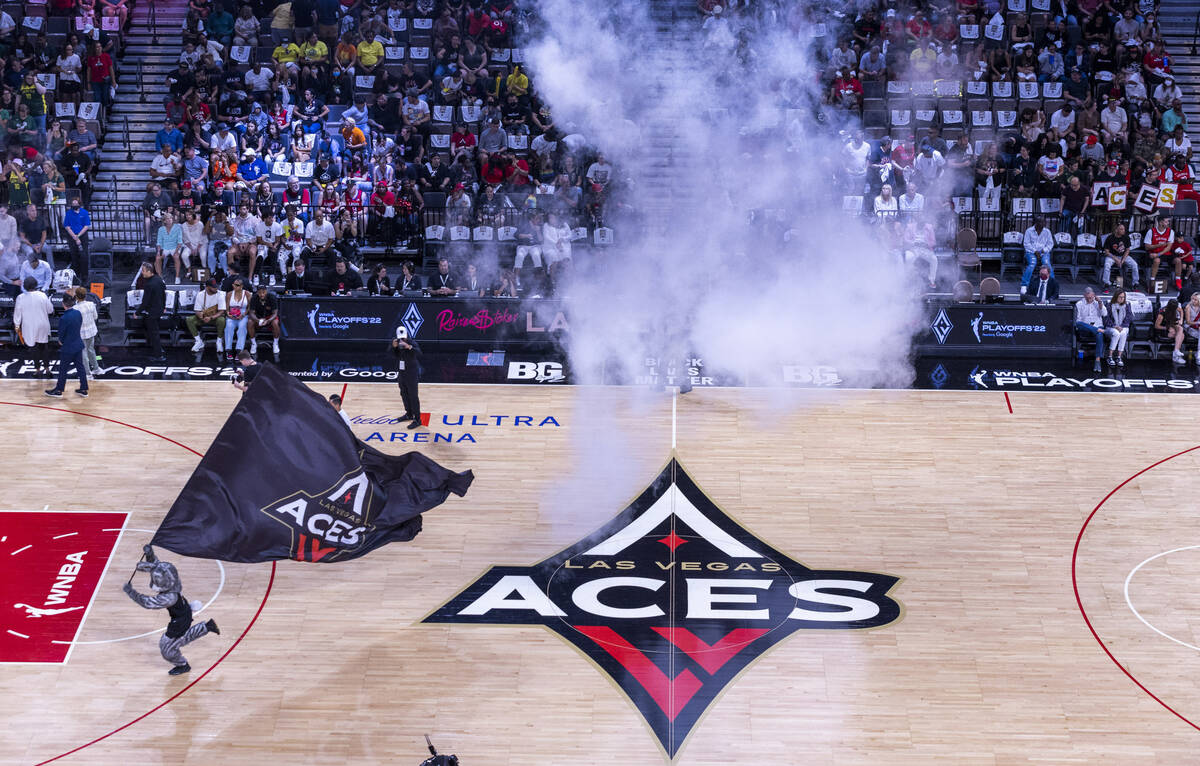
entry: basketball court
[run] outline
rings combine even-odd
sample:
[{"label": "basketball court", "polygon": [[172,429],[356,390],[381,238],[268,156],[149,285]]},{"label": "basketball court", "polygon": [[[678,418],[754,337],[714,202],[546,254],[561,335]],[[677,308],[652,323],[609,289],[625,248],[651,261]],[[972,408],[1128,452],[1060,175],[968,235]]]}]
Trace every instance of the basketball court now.
[{"label": "basketball court", "polygon": [[[156,646],[164,614],[141,609],[120,592],[145,544],[238,398],[227,382],[99,381],[89,399],[46,400],[41,381],[6,380],[0,387],[7,436],[4,509],[0,516],[0,762],[81,764],[418,763],[427,755],[423,735],[470,766],[530,764],[844,764],[1187,763],[1197,751],[1200,578],[1200,439],[1188,433],[1194,406],[1190,397],[999,392],[700,389],[683,396],[624,387],[422,386],[430,427],[416,433],[386,422],[400,411],[395,385],[351,383],[344,392],[356,435],[386,452],[420,449],[448,468],[475,471],[471,491],[428,513],[420,536],[341,564],[235,564],[160,554],[178,565],[187,598],[201,600],[223,631],[184,648],[193,672],[171,678]],[[342,393],[340,384],[312,386],[322,394]]]}]

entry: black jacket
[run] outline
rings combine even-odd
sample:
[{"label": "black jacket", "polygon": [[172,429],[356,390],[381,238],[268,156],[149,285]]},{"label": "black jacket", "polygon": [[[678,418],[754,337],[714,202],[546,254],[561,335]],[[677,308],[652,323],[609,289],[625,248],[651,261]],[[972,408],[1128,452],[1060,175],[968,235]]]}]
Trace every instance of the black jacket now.
[{"label": "black jacket", "polygon": [[[1040,283],[1040,278],[1036,273],[1031,279],[1025,296],[1024,297],[1024,302],[1031,303],[1037,303],[1037,294]],[[1048,280],[1046,288],[1046,301],[1051,302],[1056,301],[1059,297],[1059,286],[1055,278],[1051,276]]]},{"label": "black jacket", "polygon": [[307,269],[303,276],[298,275],[293,271],[287,274],[285,281],[285,290],[288,292],[310,292],[309,281],[309,275]]},{"label": "black jacket", "polygon": [[145,280],[143,298],[139,313],[157,318],[161,316],[165,308],[165,282],[156,274]]},{"label": "black jacket", "polygon": [[404,362],[404,369],[399,371],[402,377],[413,382],[418,378],[419,370],[419,362],[422,356],[421,348],[415,339],[409,337],[408,342],[413,348],[405,349],[399,346],[392,346],[389,342],[389,352],[400,361]]}]

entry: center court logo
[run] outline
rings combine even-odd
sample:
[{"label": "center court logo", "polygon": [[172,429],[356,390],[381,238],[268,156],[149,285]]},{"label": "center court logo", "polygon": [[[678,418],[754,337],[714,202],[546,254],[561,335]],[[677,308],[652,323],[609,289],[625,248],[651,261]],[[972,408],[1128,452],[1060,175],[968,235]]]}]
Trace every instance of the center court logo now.
[{"label": "center court logo", "polygon": [[564,550],[532,566],[495,566],[426,618],[426,623],[468,623],[542,625],[574,645],[617,684],[648,724],[667,758],[676,757],[697,722],[719,694],[761,655],[797,630],[864,629],[887,625],[900,617],[901,606],[887,594],[899,579],[886,574],[811,569],[758,539],[710,501],[673,457],[649,487],[605,526]]}]

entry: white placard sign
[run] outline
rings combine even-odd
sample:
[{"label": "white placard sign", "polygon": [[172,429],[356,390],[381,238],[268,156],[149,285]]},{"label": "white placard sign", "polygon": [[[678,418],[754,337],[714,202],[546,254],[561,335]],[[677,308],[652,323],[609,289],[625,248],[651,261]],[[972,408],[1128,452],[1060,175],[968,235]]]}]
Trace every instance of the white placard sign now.
[{"label": "white placard sign", "polygon": [[1128,187],[1124,185],[1113,185],[1109,191],[1108,200],[1108,211],[1123,211],[1127,208],[1128,191]]},{"label": "white placard sign", "polygon": [[1154,211],[1160,191],[1159,187],[1147,184],[1142,186],[1138,192],[1133,202],[1133,206],[1137,209],[1148,213]]},{"label": "white placard sign", "polygon": [[1156,207],[1161,208],[1173,208],[1176,204],[1178,184],[1172,183],[1162,183],[1156,203]]}]

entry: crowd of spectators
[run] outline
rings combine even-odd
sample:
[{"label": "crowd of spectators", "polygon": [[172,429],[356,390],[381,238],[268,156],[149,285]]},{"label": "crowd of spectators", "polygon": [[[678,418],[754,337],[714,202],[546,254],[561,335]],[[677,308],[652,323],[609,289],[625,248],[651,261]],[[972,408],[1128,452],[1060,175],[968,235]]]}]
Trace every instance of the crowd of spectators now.
[{"label": "crowd of spectators", "polygon": [[22,273],[29,270],[31,259],[48,271],[55,270],[54,245],[46,237],[51,228],[50,211],[56,211],[58,222],[69,218],[74,228],[64,227],[62,234],[77,274],[87,275],[85,213],[71,213],[67,200],[90,201],[96,169],[100,126],[118,83],[115,61],[135,0],[52,0],[46,5],[22,5],[17,18],[7,10],[0,10],[0,158],[0,263],[0,285],[8,294],[21,291]]},{"label": "crowd of spectators", "polygon": [[612,166],[587,148],[583,137],[560,128],[521,62],[516,38],[529,22],[527,9],[507,0],[262,0],[250,3],[192,0],[184,23],[178,68],[168,75],[164,118],[148,168],[151,179],[143,206],[147,240],[156,243],[157,269],[175,264],[176,282],[198,267],[226,273],[234,262],[249,280],[287,278],[297,260],[341,258],[365,278],[365,247],[424,252],[426,226],[516,228],[507,248],[467,245],[449,250],[453,261],[479,260],[499,286],[499,269],[513,266],[544,290],[548,271],[570,256],[570,240],[577,228],[601,225],[616,176]]},{"label": "crowd of spectators", "polygon": [[[1193,187],[1192,152],[1179,90],[1158,24],[1155,0],[1055,0],[1029,8],[1025,0],[925,0],[915,3],[880,3],[829,25],[826,33],[831,44],[823,74],[825,109],[845,116],[849,125],[838,172],[844,195],[862,198],[863,212],[904,222],[888,222],[890,234],[907,259],[927,251],[907,243],[929,240],[928,224],[941,244],[952,247],[956,228],[934,226],[955,209],[953,198],[968,198],[971,208],[1009,212],[1013,198],[1032,198],[1035,204],[1018,229],[1028,228],[1032,213],[1046,214],[1050,240],[1056,232],[1095,234],[1106,249],[1126,236],[1110,237],[1118,226],[1129,227],[1136,210],[1113,214],[1091,208],[1093,183],[1104,182],[1126,186],[1132,200],[1144,184],[1178,183],[1179,199],[1200,200]],[[1178,235],[1162,248],[1171,250],[1176,289],[1190,266],[1190,244]],[[1046,252],[1028,247],[1021,291],[1026,291],[1036,265],[1052,265]],[[1148,253],[1143,275],[1152,279],[1164,253]],[[1120,274],[1127,259],[1114,257]]]}]

